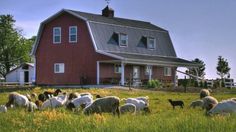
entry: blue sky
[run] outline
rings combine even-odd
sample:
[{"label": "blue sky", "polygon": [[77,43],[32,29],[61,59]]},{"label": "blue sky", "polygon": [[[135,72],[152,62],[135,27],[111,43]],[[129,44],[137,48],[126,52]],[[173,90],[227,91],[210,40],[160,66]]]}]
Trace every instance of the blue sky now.
[{"label": "blue sky", "polygon": [[[220,55],[227,59],[231,68],[231,77],[236,78],[236,22],[236,0],[111,0],[110,5],[115,11],[115,16],[132,19],[147,21],[164,28],[168,30],[178,56],[192,61],[195,58],[201,58],[206,64],[206,78],[217,78],[216,70],[217,58]],[[16,26],[22,29],[24,36],[29,37],[36,35],[40,23],[47,18],[63,8],[76,10],[93,13],[100,14],[102,9],[106,6],[105,0],[31,0],[0,0],[0,14],[12,14],[16,21]]]}]

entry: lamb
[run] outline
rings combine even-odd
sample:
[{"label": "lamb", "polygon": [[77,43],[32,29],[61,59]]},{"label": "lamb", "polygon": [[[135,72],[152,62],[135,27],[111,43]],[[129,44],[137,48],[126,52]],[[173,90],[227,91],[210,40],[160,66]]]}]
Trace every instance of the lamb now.
[{"label": "lamb", "polygon": [[175,106],[180,106],[182,109],[184,106],[184,102],[180,100],[176,101],[171,101],[173,100],[169,99],[168,100],[173,107],[174,110],[175,108]]},{"label": "lamb", "polygon": [[232,100],[225,100],[219,103],[209,111],[206,113],[209,115],[217,114],[228,113],[236,113],[236,101]]},{"label": "lamb", "polygon": [[59,95],[61,96],[53,97],[49,99],[44,102],[43,103],[41,108],[39,109],[44,109],[52,107],[50,108],[53,108],[60,107],[66,104],[67,100],[68,100],[68,96],[66,95]]},{"label": "lamb", "polygon": [[91,104],[84,108],[83,112],[85,115],[89,115],[94,113],[98,113],[100,114],[105,112],[106,113],[113,113],[113,115],[116,115],[117,114],[119,118],[120,114],[119,107],[120,101],[119,97],[113,96],[108,96],[106,97],[97,99]]},{"label": "lamb", "polygon": [[210,96],[210,91],[212,90],[205,89],[201,89],[200,94],[200,99],[201,99],[207,96]]},{"label": "lamb", "polygon": [[197,107],[202,107],[203,109],[203,100],[195,100],[197,101],[192,101],[190,105],[190,107],[194,108]]},{"label": "lamb", "polygon": [[44,94],[47,100],[48,99],[54,97],[52,96],[56,96],[63,91],[59,90],[61,89],[56,89],[54,92],[50,91],[45,91]]},{"label": "lamb", "polygon": [[207,112],[211,109],[216,105],[218,104],[218,103],[217,99],[211,96],[207,96],[202,99],[203,101],[203,109],[206,109],[206,113]]},{"label": "lamb", "polygon": [[[135,99],[144,101],[146,104],[147,105],[149,105],[149,97],[147,96],[145,97],[139,97],[131,98],[123,99],[121,100],[125,100],[125,101],[129,99]],[[126,103],[127,103],[127,102],[126,101]]]},{"label": "lamb", "polygon": [[28,106],[27,107],[28,112],[33,112],[33,111],[38,109],[37,105],[33,102],[29,102]]},{"label": "lamb", "polygon": [[130,103],[127,103],[123,105],[120,107],[120,110],[121,114],[128,113],[130,113],[135,114],[136,112],[136,106],[134,104]]},{"label": "lamb", "polygon": [[27,97],[16,92],[12,92],[11,94],[10,92],[8,99],[10,100],[6,103],[6,107],[10,107],[12,105],[20,107],[27,107],[29,103],[29,101]]},{"label": "lamb", "polygon": [[38,99],[39,100],[42,102],[46,101],[46,96],[43,94],[39,94]]},{"label": "lamb", "polygon": [[7,112],[7,107],[4,105],[0,105],[0,112],[5,112],[3,113]]},{"label": "lamb", "polygon": [[85,96],[79,97],[74,99],[69,103],[68,104],[66,107],[68,108],[66,109],[72,110],[73,108],[77,108],[83,104],[85,105],[85,107],[92,103],[93,102],[93,98],[92,100],[91,96],[87,95]]},{"label": "lamb", "polygon": [[125,103],[131,103],[135,105],[136,107],[136,111],[139,111],[144,110],[146,112],[150,112],[149,108],[147,104],[148,103],[146,103],[142,100],[141,100],[134,98],[129,98],[125,100]]},{"label": "lamb", "polygon": [[68,99],[68,100],[72,100],[76,98],[81,97],[79,93],[75,92],[71,93],[70,92]]}]

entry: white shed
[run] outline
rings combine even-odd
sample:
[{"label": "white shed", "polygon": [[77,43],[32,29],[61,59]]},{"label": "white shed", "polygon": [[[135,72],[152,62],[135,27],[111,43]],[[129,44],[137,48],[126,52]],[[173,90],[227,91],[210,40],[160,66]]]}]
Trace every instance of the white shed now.
[{"label": "white shed", "polygon": [[32,63],[24,63],[10,71],[11,72],[7,73],[6,78],[6,82],[19,82],[20,84],[31,83],[35,81],[35,77],[34,64]]}]

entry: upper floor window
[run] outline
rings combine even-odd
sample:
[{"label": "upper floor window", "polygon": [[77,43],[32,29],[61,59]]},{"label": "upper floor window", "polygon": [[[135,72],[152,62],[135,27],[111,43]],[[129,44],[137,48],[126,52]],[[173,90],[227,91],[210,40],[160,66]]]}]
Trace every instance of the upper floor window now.
[{"label": "upper floor window", "polygon": [[152,50],[156,48],[156,42],[155,38],[149,37],[147,39],[147,47],[148,49],[152,49]]},{"label": "upper floor window", "polygon": [[69,29],[69,42],[72,43],[77,42],[77,26],[70,26]]},{"label": "upper floor window", "polygon": [[54,73],[64,73],[64,63],[55,63],[54,66]]},{"label": "upper floor window", "polygon": [[115,64],[114,67],[114,72],[117,73],[121,73],[121,65]]},{"label": "upper floor window", "polygon": [[53,43],[56,44],[61,43],[61,27],[54,27],[53,30]]},{"label": "upper floor window", "polygon": [[120,33],[119,36],[119,45],[124,47],[128,45],[128,35],[123,33]]},{"label": "upper floor window", "polygon": [[171,67],[164,67],[164,76],[171,76],[172,74],[171,75],[172,71]]}]

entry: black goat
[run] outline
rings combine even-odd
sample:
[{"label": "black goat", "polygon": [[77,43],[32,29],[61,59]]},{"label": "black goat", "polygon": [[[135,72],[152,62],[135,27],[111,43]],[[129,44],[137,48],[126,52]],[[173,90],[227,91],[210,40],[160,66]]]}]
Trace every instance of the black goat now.
[{"label": "black goat", "polygon": [[168,100],[173,107],[174,110],[175,108],[175,106],[180,106],[182,109],[184,105],[184,102],[180,100],[176,101],[171,101],[173,100],[169,99]]}]

